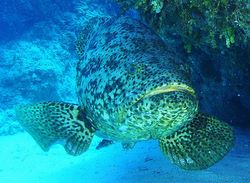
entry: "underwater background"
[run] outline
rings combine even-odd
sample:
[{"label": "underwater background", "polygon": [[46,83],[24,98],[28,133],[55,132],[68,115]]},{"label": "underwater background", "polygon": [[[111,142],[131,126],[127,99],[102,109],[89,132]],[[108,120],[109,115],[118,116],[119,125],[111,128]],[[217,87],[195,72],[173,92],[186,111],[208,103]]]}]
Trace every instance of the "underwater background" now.
[{"label": "underwater background", "polygon": [[[241,183],[250,182],[250,38],[250,0],[219,0],[216,5],[213,1],[207,0],[202,3],[198,1],[184,1],[142,0],[70,0],[1,0],[0,5],[0,163],[0,183],[31,182],[65,183],[70,182],[95,182],[99,183],[114,182],[140,182],[144,183],[187,182],[237,182]],[[80,32],[92,17],[118,16],[124,14],[139,19],[156,31],[167,44],[171,45],[177,57],[182,59],[189,65],[193,83],[198,94],[200,108],[205,112],[217,117],[233,126],[236,134],[235,146],[225,158],[210,168],[200,171],[185,171],[170,163],[161,152],[157,142],[151,141],[137,143],[135,147],[129,151],[123,150],[121,144],[114,144],[100,150],[94,149],[102,139],[95,137],[89,150],[81,156],[76,157],[68,156],[61,145],[54,145],[49,152],[43,152],[28,133],[24,132],[17,120],[15,114],[15,106],[19,104],[46,101],[61,101],[77,103],[75,80],[78,57],[76,52],[75,43]]]}]

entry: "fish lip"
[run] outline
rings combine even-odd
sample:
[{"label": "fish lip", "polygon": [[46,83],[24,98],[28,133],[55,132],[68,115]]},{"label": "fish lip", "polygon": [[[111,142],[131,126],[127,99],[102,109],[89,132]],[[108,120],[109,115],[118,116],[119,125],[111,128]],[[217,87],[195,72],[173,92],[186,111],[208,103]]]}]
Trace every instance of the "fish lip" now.
[{"label": "fish lip", "polygon": [[193,88],[185,84],[176,83],[172,83],[167,85],[159,87],[158,87],[150,91],[145,94],[144,95],[142,98],[145,98],[160,94],[163,94],[171,92],[184,92],[189,94],[195,97],[196,97],[196,94]]},{"label": "fish lip", "polygon": [[171,84],[162,85],[164,86],[157,87],[147,92],[132,103],[130,107],[134,106],[136,104],[142,100],[148,97],[154,96],[160,94],[164,94],[172,92],[184,92],[188,94],[189,94],[195,98],[197,98],[194,89],[186,84],[180,83],[169,83]]}]

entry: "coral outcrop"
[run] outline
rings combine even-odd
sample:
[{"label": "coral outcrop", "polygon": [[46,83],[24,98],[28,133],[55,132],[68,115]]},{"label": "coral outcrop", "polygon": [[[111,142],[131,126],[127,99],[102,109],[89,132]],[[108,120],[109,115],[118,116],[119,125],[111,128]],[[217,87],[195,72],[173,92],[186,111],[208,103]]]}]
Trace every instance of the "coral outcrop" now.
[{"label": "coral outcrop", "polygon": [[148,23],[162,36],[166,36],[170,32],[180,35],[184,43],[185,49],[189,52],[191,52],[192,47],[198,47],[207,46],[212,48],[225,47],[229,48],[233,45],[237,45],[248,44],[250,37],[250,4],[248,0],[217,0],[219,1],[207,0],[202,1],[194,0],[189,0],[185,1],[181,0],[175,0],[171,1],[167,0],[115,0],[120,3],[124,11],[130,8],[134,8],[138,10],[146,21]]}]

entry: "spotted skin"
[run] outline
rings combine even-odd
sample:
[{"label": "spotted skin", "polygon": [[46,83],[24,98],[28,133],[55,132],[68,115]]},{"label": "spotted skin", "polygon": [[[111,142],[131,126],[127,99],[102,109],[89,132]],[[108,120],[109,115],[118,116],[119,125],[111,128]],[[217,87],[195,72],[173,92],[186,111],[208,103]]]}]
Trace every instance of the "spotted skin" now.
[{"label": "spotted skin", "polygon": [[[85,51],[77,67],[78,75],[78,94],[81,105],[86,109],[88,114],[93,121],[100,134],[113,140],[127,141],[144,140],[152,138],[158,138],[163,135],[167,135],[172,131],[184,125],[197,111],[197,103],[196,98],[188,93],[181,93],[177,92],[171,96],[162,94],[145,100],[141,100],[145,94],[158,88],[170,85],[170,84],[191,86],[190,81],[186,78],[187,73],[180,69],[180,66],[159,36],[145,25],[135,20],[125,17],[110,19],[95,29],[87,43],[82,45]],[[180,112],[179,120],[173,118],[169,122],[167,118],[172,118],[164,108],[171,108],[169,102],[175,98],[180,98],[178,103],[179,107],[175,107],[175,114]],[[147,110],[147,114],[135,115]],[[163,106],[168,102],[169,106]],[[177,103],[173,102],[173,107]],[[185,97],[189,100],[184,101]],[[152,109],[148,110],[149,105]],[[160,109],[157,105],[161,105]],[[151,116],[149,120],[149,113]]]},{"label": "spotted skin", "polygon": [[16,108],[17,118],[19,119],[20,123],[25,130],[29,132],[36,141],[44,151],[48,151],[51,145],[59,141],[64,141],[63,145],[67,153],[75,156],[81,154],[87,150],[92,140],[95,130],[92,126],[90,120],[87,119],[82,110],[78,105],[58,102],[45,102],[29,105],[21,105]]},{"label": "spotted skin", "polygon": [[218,161],[222,159],[226,153],[230,151],[235,141],[233,133],[227,133],[232,132],[232,128],[228,125],[226,123],[222,122],[215,118],[202,113],[198,113],[190,123],[176,132],[170,136],[161,138],[159,141],[162,152],[169,158],[171,162],[184,169],[191,170],[198,170],[207,168]]}]

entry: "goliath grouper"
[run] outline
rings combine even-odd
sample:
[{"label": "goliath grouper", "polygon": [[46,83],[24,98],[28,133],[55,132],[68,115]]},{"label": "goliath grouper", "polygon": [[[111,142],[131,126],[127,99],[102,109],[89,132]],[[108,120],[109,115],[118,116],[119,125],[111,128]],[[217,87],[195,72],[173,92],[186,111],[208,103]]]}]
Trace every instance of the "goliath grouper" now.
[{"label": "goliath grouper", "polygon": [[94,134],[105,139],[105,142],[121,142],[124,148],[132,148],[137,141],[141,141],[154,139],[159,141],[159,145],[163,153],[176,165],[186,170],[198,170],[208,168],[220,160],[227,154],[234,144],[234,137],[232,128],[227,124],[206,114],[199,112],[197,98],[186,69],[175,59],[176,57],[158,35],[145,25],[137,20],[124,16],[119,18],[99,19],[92,19],[81,34],[77,42],[77,48],[80,59],[77,68],[77,93],[80,105],[58,102],[46,102],[28,105],[17,106],[17,115],[21,124],[32,136],[44,151],[48,151],[51,145],[60,140],[64,140],[64,147],[67,153],[74,155],[79,155],[86,151],[90,145]]}]

